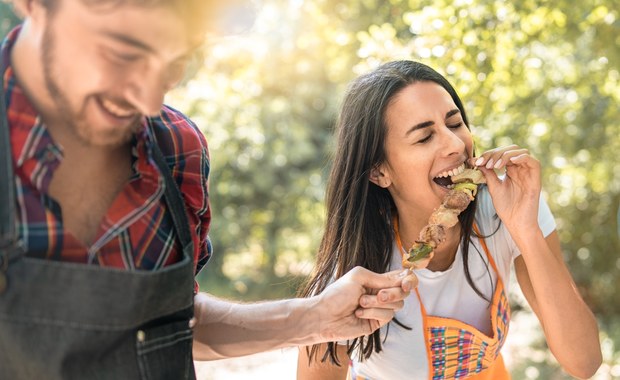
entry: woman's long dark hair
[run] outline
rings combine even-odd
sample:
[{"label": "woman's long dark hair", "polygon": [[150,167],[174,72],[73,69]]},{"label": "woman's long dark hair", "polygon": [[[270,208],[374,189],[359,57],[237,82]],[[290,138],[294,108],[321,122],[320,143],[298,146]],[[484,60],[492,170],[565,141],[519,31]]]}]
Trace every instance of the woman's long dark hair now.
[{"label": "woman's long dark hair", "polygon": [[[356,266],[361,266],[378,273],[386,272],[390,262],[394,238],[393,225],[393,216],[396,211],[394,202],[388,190],[375,185],[369,179],[371,169],[383,163],[386,158],[384,143],[386,135],[385,111],[395,95],[409,85],[418,82],[435,82],[447,91],[458,108],[465,124],[469,126],[463,105],[452,85],[441,75],[429,66],[413,61],[394,61],[382,65],[373,71],[358,78],[351,83],[345,95],[337,124],[337,141],[326,193],[326,223],[314,270],[301,294],[305,297],[320,293],[332,282]],[[467,281],[480,296],[488,300],[474,285],[467,266],[470,240],[476,205],[474,200],[459,217],[463,247],[463,256]],[[378,329],[371,335],[357,338],[347,347],[350,355],[357,346],[361,360],[370,356],[374,352],[381,352],[381,341]],[[333,341],[320,360],[325,360],[329,357],[332,362],[339,365]],[[309,352],[310,360],[317,359],[319,345],[314,345]]]}]

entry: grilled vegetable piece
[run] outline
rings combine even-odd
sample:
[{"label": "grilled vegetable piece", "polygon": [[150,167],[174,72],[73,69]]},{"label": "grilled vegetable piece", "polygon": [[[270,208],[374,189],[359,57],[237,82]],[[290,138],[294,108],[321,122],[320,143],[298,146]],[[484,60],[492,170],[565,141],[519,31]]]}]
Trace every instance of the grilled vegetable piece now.
[{"label": "grilled vegetable piece", "polygon": [[475,184],[479,184],[486,183],[486,179],[480,170],[476,169],[471,169],[467,168],[461,173],[455,175],[451,177],[452,182],[454,183],[467,182],[471,182]]},{"label": "grilled vegetable piece", "polygon": [[459,191],[469,196],[470,201],[473,200],[477,192],[477,185],[471,182],[461,182],[456,184],[453,190],[454,191]]},{"label": "grilled vegetable piece", "polygon": [[415,242],[409,251],[409,256],[407,259],[407,261],[413,264],[427,258],[431,255],[433,251],[433,247],[428,244],[424,242]]}]

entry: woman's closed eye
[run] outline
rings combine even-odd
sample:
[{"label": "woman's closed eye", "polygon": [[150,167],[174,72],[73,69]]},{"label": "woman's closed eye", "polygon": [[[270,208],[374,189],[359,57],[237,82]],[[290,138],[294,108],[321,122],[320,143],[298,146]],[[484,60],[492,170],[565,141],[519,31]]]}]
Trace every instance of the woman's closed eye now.
[{"label": "woman's closed eye", "polygon": [[426,136],[418,140],[416,143],[421,144],[428,142],[432,139],[434,133],[432,132]]},{"label": "woman's closed eye", "polygon": [[[430,141],[432,138],[434,134],[435,133],[431,131],[430,133],[418,140],[417,141],[416,143],[421,144],[423,144]],[[459,122],[457,123],[445,126],[449,129],[454,130],[461,128],[463,126],[463,122]]]}]

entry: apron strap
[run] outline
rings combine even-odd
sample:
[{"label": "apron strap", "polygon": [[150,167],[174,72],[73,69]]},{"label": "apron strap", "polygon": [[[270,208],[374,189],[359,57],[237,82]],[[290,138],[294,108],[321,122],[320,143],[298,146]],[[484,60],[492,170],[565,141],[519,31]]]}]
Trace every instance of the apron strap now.
[{"label": "apron strap", "polygon": [[165,190],[164,195],[171,212],[172,219],[182,247],[184,254],[193,260],[193,255],[194,247],[185,206],[182,194],[173,177],[170,169],[158,145],[154,130],[149,123],[152,133],[156,143],[152,145],[153,157],[164,178],[165,184]]},{"label": "apron strap", "polygon": [[484,236],[480,233],[479,229],[476,223],[474,221],[473,228],[473,229],[487,256],[488,260],[498,277],[498,280],[501,281],[501,277],[499,276],[499,272],[496,264],[486,244]]},{"label": "apron strap", "polygon": [[16,240],[14,217],[15,198],[13,182],[13,167],[11,150],[9,129],[8,125],[4,84],[4,70],[0,74],[0,250],[13,244]]},{"label": "apron strap", "polygon": [[8,114],[6,108],[6,104],[4,84],[4,76],[5,70],[0,70],[0,295],[6,288],[6,274],[11,253],[20,250],[19,242],[17,236],[15,226],[15,197],[12,152],[10,144],[10,136],[8,124]]}]

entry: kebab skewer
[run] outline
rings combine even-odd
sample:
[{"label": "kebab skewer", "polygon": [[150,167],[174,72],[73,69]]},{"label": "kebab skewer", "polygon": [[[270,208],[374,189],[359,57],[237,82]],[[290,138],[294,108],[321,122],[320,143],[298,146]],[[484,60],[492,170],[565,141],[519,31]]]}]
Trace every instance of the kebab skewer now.
[{"label": "kebab skewer", "polygon": [[434,249],[446,239],[446,231],[458,223],[458,215],[467,208],[471,201],[473,201],[479,184],[486,183],[484,176],[480,170],[476,169],[465,169],[464,171],[456,175],[451,176],[451,180],[454,186],[448,193],[440,206],[431,215],[427,224],[421,231],[419,237],[410,248],[407,254],[403,255],[403,267],[408,268],[423,268],[427,266],[434,254]]}]

